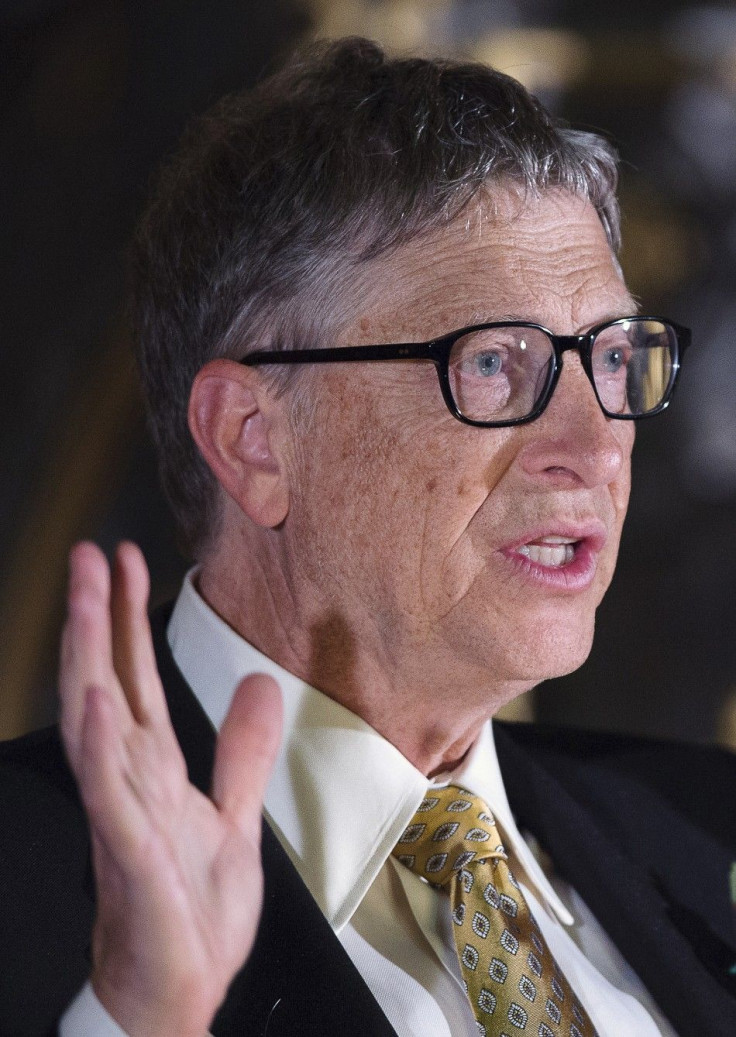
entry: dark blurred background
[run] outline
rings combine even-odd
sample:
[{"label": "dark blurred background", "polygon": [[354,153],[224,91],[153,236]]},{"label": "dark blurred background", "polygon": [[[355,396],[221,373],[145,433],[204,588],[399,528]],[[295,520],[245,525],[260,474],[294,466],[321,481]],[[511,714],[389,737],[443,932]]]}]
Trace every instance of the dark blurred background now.
[{"label": "dark blurred background", "polygon": [[662,418],[639,426],[632,503],[616,579],[601,609],[596,645],[587,666],[570,678],[548,683],[514,707],[513,716],[736,745],[736,151],[736,8],[662,0],[619,0],[610,6],[575,0],[173,0],[21,0],[0,3],[0,382],[2,394],[0,449],[0,736],[14,736],[54,716],[54,670],[68,548],[77,538],[92,536],[108,551],[121,536],[138,540],[150,561],[155,602],[173,596],[187,563],[177,552],[145,430],[125,319],[124,250],[154,165],[172,147],[188,118],[225,92],[251,83],[304,35],[366,34],[397,50],[464,55],[485,60],[520,79],[576,126],[604,130],[622,153],[623,266],[646,311],[664,313],[694,329],[694,342],[673,409]]}]

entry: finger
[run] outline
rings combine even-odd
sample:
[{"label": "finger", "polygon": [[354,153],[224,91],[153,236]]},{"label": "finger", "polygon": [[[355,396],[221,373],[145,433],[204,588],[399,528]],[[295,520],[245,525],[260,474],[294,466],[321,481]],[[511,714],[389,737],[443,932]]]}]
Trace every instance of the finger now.
[{"label": "finger", "polygon": [[126,858],[131,858],[136,849],[141,845],[146,831],[146,817],[135,791],[135,784],[128,773],[130,765],[125,743],[126,733],[120,722],[120,712],[116,707],[113,699],[104,688],[92,685],[86,693],[77,778],[81,797],[93,832],[102,843],[112,859],[124,869]]},{"label": "finger", "polygon": [[222,813],[226,814],[250,839],[260,839],[260,818],[266,787],[277,753],[280,740],[282,723],[282,703],[280,690],[277,683],[272,677],[262,674],[254,674],[244,679],[238,686],[218,739],[213,777],[212,798]]},{"label": "finger", "polygon": [[117,547],[112,576],[111,607],[112,619],[112,647],[114,666],[134,718],[140,723],[168,723],[168,712],[158,672],[147,610],[150,583],[146,564],[141,550],[134,543],[124,542]]},{"label": "finger", "polygon": [[80,745],[87,689],[92,686],[108,687],[112,695],[119,690],[113,668],[109,609],[110,583],[109,569],[103,553],[92,543],[84,542],[75,546],[70,553],[66,619],[62,639],[59,670],[60,720],[67,751],[73,764]]}]

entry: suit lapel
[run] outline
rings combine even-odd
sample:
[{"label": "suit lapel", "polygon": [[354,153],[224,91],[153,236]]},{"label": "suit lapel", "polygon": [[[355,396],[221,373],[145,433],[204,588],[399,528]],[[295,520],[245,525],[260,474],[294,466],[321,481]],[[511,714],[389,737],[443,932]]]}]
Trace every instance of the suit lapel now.
[{"label": "suit lapel", "polygon": [[[586,776],[585,764],[578,765],[574,789],[565,768],[555,766],[555,756],[536,753],[528,729],[519,739],[512,728],[496,727],[497,748],[510,801],[520,826],[532,831],[555,862],[555,867],[578,892],[679,1033],[725,1037],[736,1033],[736,987],[728,968],[736,959],[735,949],[722,939],[699,913],[695,901],[685,907],[673,898],[667,869],[670,856],[667,844],[658,846],[661,874],[623,847],[600,822],[601,812],[589,810],[580,782],[595,781],[594,799],[606,794],[598,771]],[[708,876],[698,873],[698,847],[694,845],[690,871],[695,881],[708,882]],[[632,783],[629,809],[637,814],[637,789]],[[719,848],[709,845],[707,858],[718,857]],[[674,845],[683,835],[675,829],[670,836]],[[682,856],[682,847],[677,846],[671,857]],[[619,817],[623,828],[627,819]]]},{"label": "suit lapel", "polygon": [[[244,1033],[258,1037],[321,1037],[334,1033],[345,1033],[355,1037],[396,1037],[395,1033],[270,828],[264,820],[262,842],[265,887],[263,912],[255,945],[249,961],[234,980],[211,1029],[215,1037],[241,1037]],[[166,693],[172,723],[186,760],[191,781],[204,793],[209,789],[214,758],[215,734],[209,720],[175,664],[165,635],[171,608],[156,612],[151,621],[159,671]]]},{"label": "suit lapel", "polygon": [[243,1020],[250,1020],[248,1032],[261,1037],[292,1037],[297,1034],[313,1037],[342,1033],[364,1037],[395,1037],[394,1032],[365,983],[346,954],[268,826],[263,824],[263,858],[266,883],[263,914],[256,944],[249,961],[233,982],[227,999],[212,1029],[216,1037],[243,1032]]}]

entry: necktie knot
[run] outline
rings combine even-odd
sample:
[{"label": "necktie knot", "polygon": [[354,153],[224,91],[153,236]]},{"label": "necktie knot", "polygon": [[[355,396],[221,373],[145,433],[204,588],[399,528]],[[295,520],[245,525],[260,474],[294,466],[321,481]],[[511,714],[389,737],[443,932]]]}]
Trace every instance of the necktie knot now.
[{"label": "necktie knot", "polygon": [[482,861],[506,858],[494,817],[483,800],[464,789],[451,785],[444,788],[432,789],[421,803],[414,817],[399,840],[393,852],[395,857],[413,872],[434,886],[446,886],[456,874],[462,879],[462,872],[471,865]]},{"label": "necktie knot", "polygon": [[392,853],[400,862],[431,885],[445,887],[449,893],[453,934],[464,984],[481,1037],[503,1037],[510,1032],[546,1037],[596,1037],[594,1027],[555,961],[512,873],[493,815],[484,801],[461,787],[430,788]]}]

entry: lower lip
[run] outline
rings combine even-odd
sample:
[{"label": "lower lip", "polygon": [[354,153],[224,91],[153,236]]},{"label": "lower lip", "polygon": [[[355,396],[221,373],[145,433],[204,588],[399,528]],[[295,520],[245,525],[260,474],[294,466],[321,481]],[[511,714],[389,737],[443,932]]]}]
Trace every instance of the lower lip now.
[{"label": "lower lip", "polygon": [[571,563],[558,567],[546,566],[533,561],[515,549],[503,549],[502,554],[514,567],[518,575],[535,584],[551,590],[566,592],[577,592],[585,590],[592,584],[597,570],[598,552],[588,540],[582,540],[575,545],[575,553]]}]

